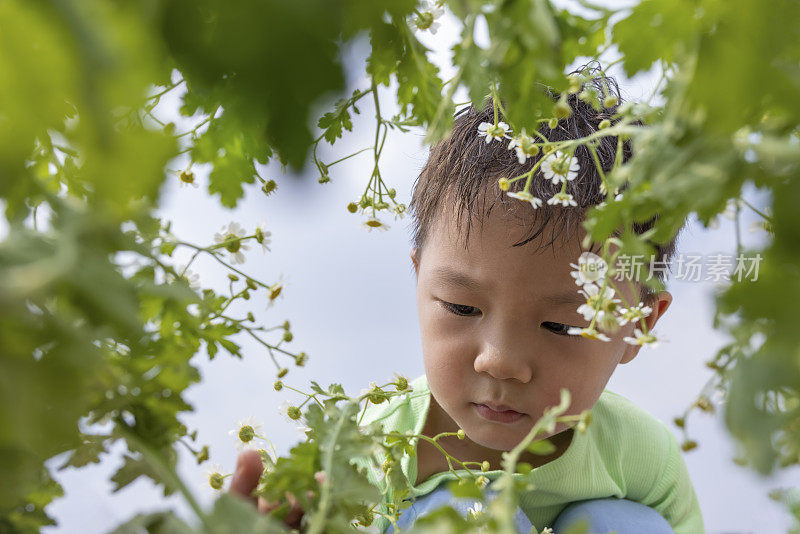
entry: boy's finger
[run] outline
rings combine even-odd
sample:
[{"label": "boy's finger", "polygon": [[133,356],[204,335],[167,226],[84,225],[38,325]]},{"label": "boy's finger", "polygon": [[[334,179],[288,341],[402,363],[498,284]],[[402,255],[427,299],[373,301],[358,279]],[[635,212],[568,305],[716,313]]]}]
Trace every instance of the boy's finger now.
[{"label": "boy's finger", "polygon": [[259,512],[264,514],[268,513],[277,507],[279,505],[276,503],[270,503],[262,497],[258,497],[258,501],[257,508]]},{"label": "boy's finger", "polygon": [[295,528],[296,529],[300,527],[300,522],[304,514],[304,510],[299,503],[293,493],[287,492],[286,495],[288,501],[291,506],[289,511],[284,519],[284,523],[291,528]]},{"label": "boy's finger", "polygon": [[258,452],[254,450],[248,450],[239,454],[236,466],[230,488],[230,493],[236,494],[257,505],[257,498],[252,496],[252,492],[256,487],[262,471],[263,471],[263,464],[260,456]]}]

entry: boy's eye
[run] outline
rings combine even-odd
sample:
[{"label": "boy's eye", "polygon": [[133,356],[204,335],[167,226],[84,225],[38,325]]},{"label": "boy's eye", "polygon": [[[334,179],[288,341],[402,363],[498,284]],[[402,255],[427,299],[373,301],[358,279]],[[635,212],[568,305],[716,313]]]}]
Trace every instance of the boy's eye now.
[{"label": "boy's eye", "polygon": [[475,307],[455,304],[444,301],[440,301],[443,307],[455,315],[462,316],[469,316],[471,310],[478,310]]},{"label": "boy's eye", "polygon": [[[546,321],[541,324],[557,335],[561,335],[571,339],[580,339],[580,336],[576,335],[571,335],[567,333],[571,326],[566,324]],[[470,316],[472,311],[477,310],[475,307],[450,303],[445,301],[440,301],[443,307],[455,315],[462,316]]]},{"label": "boy's eye", "polygon": [[575,335],[571,335],[567,333],[570,327],[572,326],[561,323],[547,321],[542,323],[542,326],[549,329],[553,332],[559,335],[565,336],[569,339],[580,339],[582,336]]}]

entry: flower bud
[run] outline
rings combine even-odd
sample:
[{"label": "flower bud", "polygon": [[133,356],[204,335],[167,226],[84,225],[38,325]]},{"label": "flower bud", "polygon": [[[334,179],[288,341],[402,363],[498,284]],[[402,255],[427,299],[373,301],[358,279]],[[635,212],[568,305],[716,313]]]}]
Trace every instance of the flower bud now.
[{"label": "flower bud", "polygon": [[281,368],[278,373],[278,378],[281,378],[285,376],[288,372],[288,368],[284,368],[286,367],[282,368]]},{"label": "flower bud", "polygon": [[695,401],[695,405],[696,405],[702,410],[709,413],[714,413],[714,407],[705,396],[701,396]]},{"label": "flower bud", "polygon": [[382,472],[387,473],[392,466],[393,464],[393,460],[392,458],[387,456],[383,463],[382,464]]},{"label": "flower bud", "polygon": [[251,322],[254,322],[255,320],[254,315],[251,313],[253,312],[248,312],[247,315],[247,320]]},{"label": "flower bud", "polygon": [[554,108],[554,112],[555,116],[559,119],[564,119],[570,117],[572,113],[572,111],[569,105],[566,101],[560,101],[555,104]]},{"label": "flower bud", "polygon": [[199,452],[196,452],[195,454],[197,461],[197,463],[200,464],[205,461],[209,460],[209,448],[206,444]]},{"label": "flower bud", "polygon": [[618,98],[614,95],[609,95],[604,98],[603,102],[603,106],[606,108],[611,108],[617,105],[618,103]]},{"label": "flower bud", "polygon": [[696,442],[692,440],[688,440],[684,442],[683,442],[680,448],[684,451],[688,451],[693,449],[697,447],[697,442]]},{"label": "flower bud", "polygon": [[675,417],[673,421],[678,427],[683,428],[685,427],[685,419],[682,417]]},{"label": "flower bud", "polygon": [[241,295],[245,300],[249,300],[250,296],[249,292],[248,290],[244,290]]},{"label": "flower bud", "polygon": [[294,406],[291,406],[287,408],[287,415],[290,419],[295,420],[299,419],[302,415],[300,410],[299,408]]},{"label": "flower bud", "polygon": [[507,178],[503,177],[498,180],[498,184],[501,190],[506,191],[508,191],[510,184],[509,180]]},{"label": "flower bud", "polygon": [[282,381],[278,380],[276,380],[273,385],[275,391],[279,391],[282,390],[283,386],[283,385]]},{"label": "flower bud", "polygon": [[271,179],[266,182],[263,185],[261,189],[267,195],[269,195],[276,190],[277,186],[276,182]]},{"label": "flower bud", "polygon": [[235,282],[239,280],[238,276],[234,274],[228,274],[228,277],[230,281]]},{"label": "flower bud", "polygon": [[357,211],[358,207],[357,203],[351,202],[347,205],[347,209],[350,213],[354,213]]},{"label": "flower bud", "polygon": [[300,367],[304,366],[308,359],[307,353],[303,352],[299,352],[295,357],[295,364]]},{"label": "flower bud", "polygon": [[463,429],[459,429],[457,433],[457,436],[459,440],[461,440],[465,439],[466,435],[464,430]]},{"label": "flower bud", "polygon": [[558,125],[558,119],[556,118],[551,118],[548,122],[548,126],[551,130],[556,128]]},{"label": "flower bud", "polygon": [[404,390],[408,388],[408,382],[406,377],[402,376],[398,376],[398,378],[395,382],[396,389],[399,390]]},{"label": "flower bud", "polygon": [[604,119],[599,123],[598,128],[601,130],[605,129],[611,126],[611,124],[610,120],[606,119]]},{"label": "flower bud", "polygon": [[330,181],[330,177],[327,175],[323,175],[318,178],[318,181],[321,185]]},{"label": "flower bud", "polygon": [[489,471],[490,467],[490,463],[487,461],[483,461],[481,468],[482,472],[486,472]]},{"label": "flower bud", "polygon": [[288,342],[292,341],[293,337],[293,334],[289,331],[285,331],[283,335],[283,340],[287,342]]},{"label": "flower bud", "polygon": [[396,195],[396,191],[394,188],[390,188],[388,191],[388,196],[392,199],[394,199]]},{"label": "flower bud", "polygon": [[256,282],[252,279],[249,278],[246,280],[246,284],[248,288],[254,290],[258,288],[258,286]]},{"label": "flower bud", "polygon": [[362,512],[357,513],[354,517],[359,525],[366,527],[370,526],[374,520],[374,511],[367,509]]}]

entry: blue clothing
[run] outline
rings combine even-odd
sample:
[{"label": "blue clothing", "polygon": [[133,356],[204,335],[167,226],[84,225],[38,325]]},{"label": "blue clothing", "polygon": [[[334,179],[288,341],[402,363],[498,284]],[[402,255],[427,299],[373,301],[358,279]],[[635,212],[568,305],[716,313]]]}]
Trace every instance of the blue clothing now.
[{"label": "blue clothing", "polygon": [[[570,504],[559,514],[552,527],[555,534],[566,532],[569,527],[587,520],[589,529],[586,534],[605,534],[614,531],[618,534],[674,534],[670,524],[655,510],[640,503],[625,499],[609,498],[578,501]],[[409,508],[404,511],[398,521],[398,527],[403,531],[410,530],[418,518],[428,514],[443,506],[451,505],[462,517],[467,517],[469,510],[475,508],[476,501],[472,499],[454,497],[446,486],[441,486],[432,492],[416,499]],[[521,534],[529,534],[533,525],[519,507],[515,516],[516,531]],[[496,492],[486,492],[486,501],[491,502],[496,496]],[[390,525],[385,532],[394,534],[394,527]]]}]

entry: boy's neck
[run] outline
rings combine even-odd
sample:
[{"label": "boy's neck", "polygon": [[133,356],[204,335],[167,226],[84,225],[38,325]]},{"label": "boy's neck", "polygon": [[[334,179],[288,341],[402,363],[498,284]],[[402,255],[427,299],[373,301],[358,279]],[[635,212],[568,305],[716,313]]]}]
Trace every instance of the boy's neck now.
[{"label": "boy's neck", "polygon": [[[456,436],[447,436],[436,440],[438,444],[451,455],[461,461],[489,461],[490,470],[502,470],[502,455],[505,451],[487,448],[477,444],[467,437],[463,440],[459,440]],[[434,473],[449,470],[444,454],[426,440],[420,440],[417,447],[418,455],[418,468],[417,485]],[[441,407],[431,394],[430,399],[430,410],[421,434],[431,437],[443,432],[457,432],[459,427]],[[519,462],[526,462],[535,468],[550,462],[558,458],[566,451],[570,444],[574,433],[574,429],[570,428],[547,439],[555,445],[556,449],[551,455],[538,455],[525,451],[520,455]],[[457,470],[463,468],[455,462],[452,467]]]}]

